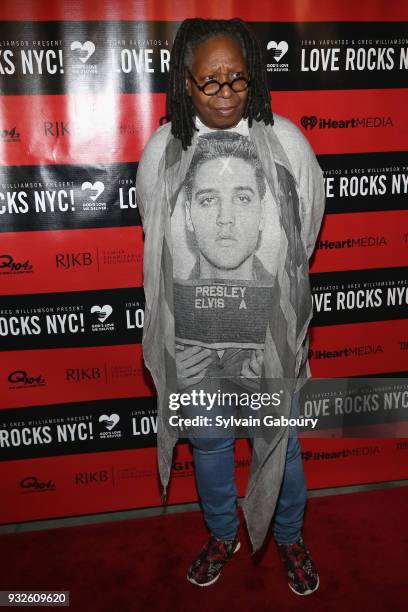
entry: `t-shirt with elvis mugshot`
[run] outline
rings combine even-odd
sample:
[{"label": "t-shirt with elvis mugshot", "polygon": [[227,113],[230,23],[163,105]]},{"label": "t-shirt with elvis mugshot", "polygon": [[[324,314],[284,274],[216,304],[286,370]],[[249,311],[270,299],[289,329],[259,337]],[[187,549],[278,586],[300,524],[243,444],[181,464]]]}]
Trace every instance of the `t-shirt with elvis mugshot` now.
[{"label": "t-shirt with elvis mugshot", "polygon": [[176,356],[177,363],[183,365],[183,378],[178,377],[179,390],[187,391],[195,389],[230,391],[255,390],[259,388],[267,323],[273,297],[281,230],[277,206],[270,190],[254,145],[250,140],[247,119],[242,118],[235,127],[223,130],[208,128],[197,116],[195,121],[199,131],[197,146],[171,218]]}]

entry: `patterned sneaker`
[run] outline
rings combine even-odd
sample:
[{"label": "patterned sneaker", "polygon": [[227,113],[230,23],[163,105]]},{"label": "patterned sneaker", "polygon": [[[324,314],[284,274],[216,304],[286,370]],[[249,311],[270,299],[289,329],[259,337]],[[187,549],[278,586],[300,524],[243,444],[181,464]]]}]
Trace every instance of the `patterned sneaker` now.
[{"label": "patterned sneaker", "polygon": [[289,586],[293,592],[299,595],[308,595],[316,591],[319,585],[319,577],[314,563],[309,550],[303,540],[301,535],[295,544],[278,544],[279,551],[289,578]]},{"label": "patterned sneaker", "polygon": [[209,539],[189,568],[187,575],[187,579],[192,583],[198,586],[204,587],[213,584],[219,577],[222,569],[226,562],[232,558],[233,554],[239,550],[240,544],[237,533],[234,539],[230,540],[225,540],[217,539],[213,534]]}]

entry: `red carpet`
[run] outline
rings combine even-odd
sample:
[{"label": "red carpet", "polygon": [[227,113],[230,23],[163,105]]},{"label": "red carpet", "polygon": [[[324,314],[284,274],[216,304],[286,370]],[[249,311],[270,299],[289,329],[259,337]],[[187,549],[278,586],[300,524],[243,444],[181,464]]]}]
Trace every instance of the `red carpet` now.
[{"label": "red carpet", "polygon": [[305,518],[304,537],[320,571],[320,587],[313,595],[302,597],[293,594],[287,585],[274,540],[270,539],[261,557],[255,562],[249,555],[248,541],[244,532],[242,548],[224,570],[218,582],[207,588],[194,587],[184,579],[188,565],[205,541],[206,535],[200,512],[176,514],[157,517],[25,533],[0,535],[2,565],[0,590],[70,590],[71,610],[99,612],[153,610],[205,612],[238,610],[275,611],[297,610],[319,612],[348,612],[349,606],[357,606],[364,612],[406,609],[408,540],[407,531],[408,487],[389,489],[309,499]]}]

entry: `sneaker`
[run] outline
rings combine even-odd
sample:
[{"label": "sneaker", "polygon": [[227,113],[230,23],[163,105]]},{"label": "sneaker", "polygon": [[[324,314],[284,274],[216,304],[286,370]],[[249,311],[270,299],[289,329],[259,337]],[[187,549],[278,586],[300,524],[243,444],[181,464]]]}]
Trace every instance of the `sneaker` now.
[{"label": "sneaker", "polygon": [[219,577],[222,569],[227,561],[231,559],[234,553],[239,550],[240,544],[237,533],[233,539],[229,540],[225,540],[217,539],[213,534],[209,539],[189,568],[187,575],[187,579],[192,583],[198,586],[204,587],[213,584]]},{"label": "sneaker", "polygon": [[309,550],[303,540],[301,535],[295,544],[278,544],[279,551],[289,578],[289,586],[293,592],[299,595],[308,595],[316,591],[319,585],[319,576]]}]

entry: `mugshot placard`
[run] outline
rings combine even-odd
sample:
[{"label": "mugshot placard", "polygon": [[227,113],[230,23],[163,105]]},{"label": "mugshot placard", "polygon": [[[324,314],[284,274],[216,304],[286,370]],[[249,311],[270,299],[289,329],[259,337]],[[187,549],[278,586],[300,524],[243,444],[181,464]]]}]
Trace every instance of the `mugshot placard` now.
[{"label": "mugshot placard", "polygon": [[263,348],[266,328],[272,295],[273,285],[267,286],[256,285],[254,281],[227,281],[221,282],[201,280],[180,283],[174,283],[174,299],[176,315],[176,335],[178,343],[189,344],[198,344],[211,348],[222,349],[232,347]]}]

